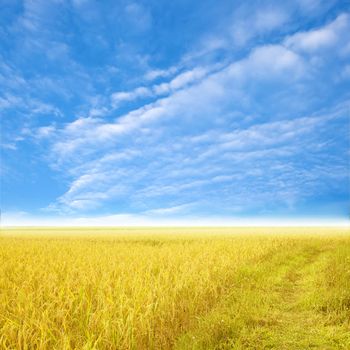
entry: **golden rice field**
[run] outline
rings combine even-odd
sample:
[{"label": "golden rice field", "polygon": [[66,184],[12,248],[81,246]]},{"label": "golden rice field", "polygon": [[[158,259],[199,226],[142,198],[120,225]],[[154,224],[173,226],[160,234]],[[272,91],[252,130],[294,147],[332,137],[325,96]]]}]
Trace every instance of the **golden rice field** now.
[{"label": "golden rice field", "polygon": [[0,234],[0,349],[234,349],[350,349],[350,233],[344,229],[298,228],[254,228],[106,229],[3,229]]}]

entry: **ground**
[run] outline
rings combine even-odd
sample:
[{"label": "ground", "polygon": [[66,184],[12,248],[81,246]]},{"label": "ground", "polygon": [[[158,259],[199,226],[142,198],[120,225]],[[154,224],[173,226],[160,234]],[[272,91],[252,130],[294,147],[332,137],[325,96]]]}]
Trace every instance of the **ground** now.
[{"label": "ground", "polygon": [[350,349],[350,236],[347,229],[306,228],[198,228],[168,229],[50,229],[2,230],[0,236],[0,349],[244,349]]}]

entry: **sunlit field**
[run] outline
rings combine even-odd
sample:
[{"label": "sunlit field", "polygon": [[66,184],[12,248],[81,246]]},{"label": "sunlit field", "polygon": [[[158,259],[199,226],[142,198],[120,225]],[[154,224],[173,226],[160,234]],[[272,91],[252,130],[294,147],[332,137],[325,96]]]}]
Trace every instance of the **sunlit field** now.
[{"label": "sunlit field", "polygon": [[296,228],[238,228],[106,229],[22,229],[2,230],[0,236],[0,349],[350,349],[350,234],[344,229]]}]

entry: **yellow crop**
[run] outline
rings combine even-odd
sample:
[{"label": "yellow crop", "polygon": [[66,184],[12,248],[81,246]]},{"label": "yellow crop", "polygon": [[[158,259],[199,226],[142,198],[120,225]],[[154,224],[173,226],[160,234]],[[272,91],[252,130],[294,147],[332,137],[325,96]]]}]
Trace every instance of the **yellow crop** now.
[{"label": "yellow crop", "polygon": [[44,229],[2,230],[0,234],[0,349],[266,349],[306,349],[312,347],[322,349],[350,349],[350,237],[345,229],[270,228],[170,229]]}]

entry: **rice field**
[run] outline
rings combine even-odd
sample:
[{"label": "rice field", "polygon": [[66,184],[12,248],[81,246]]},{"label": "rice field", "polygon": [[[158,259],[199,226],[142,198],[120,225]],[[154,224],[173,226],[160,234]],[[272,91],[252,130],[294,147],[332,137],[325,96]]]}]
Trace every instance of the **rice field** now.
[{"label": "rice field", "polygon": [[48,229],[3,229],[0,234],[0,349],[215,349],[350,349],[350,235],[348,230],[336,228],[188,228]]}]

